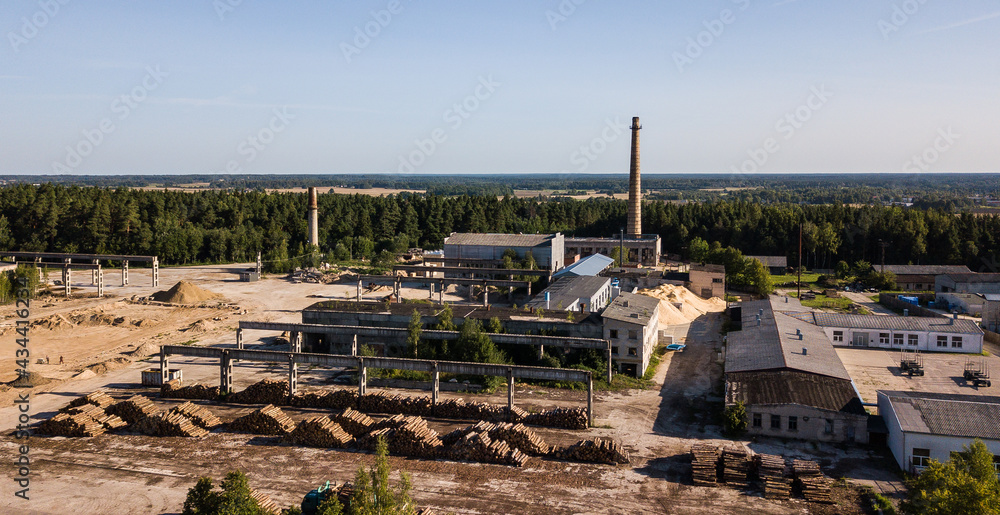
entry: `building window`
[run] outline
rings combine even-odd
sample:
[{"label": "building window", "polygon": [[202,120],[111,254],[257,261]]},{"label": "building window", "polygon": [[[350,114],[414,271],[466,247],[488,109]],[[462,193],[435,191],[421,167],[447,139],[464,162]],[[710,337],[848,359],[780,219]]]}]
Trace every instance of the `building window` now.
[{"label": "building window", "polygon": [[781,417],[778,415],[771,415],[770,418],[770,423],[771,429],[773,429],[780,430],[781,426]]},{"label": "building window", "polygon": [[911,462],[913,466],[918,467],[927,467],[930,463],[930,450],[928,449],[914,448],[912,454]]},{"label": "building window", "polygon": [[788,419],[788,430],[791,431],[797,431],[797,417],[795,416],[789,416]]},{"label": "building window", "polygon": [[825,419],[825,424],[824,433],[827,434],[833,434],[834,432],[834,420],[830,419]]},{"label": "building window", "polygon": [[1000,455],[994,455],[993,458],[993,463],[994,467],[998,474],[1000,474]]},{"label": "building window", "polygon": [[885,344],[889,344],[890,340],[890,334],[888,333],[880,333],[879,336],[879,343],[884,345]]},{"label": "building window", "polygon": [[612,354],[614,355],[618,355],[619,353],[619,347],[617,346],[613,346],[612,349]]},{"label": "building window", "polygon": [[898,334],[894,333],[892,337],[893,341],[892,342],[893,345],[903,346],[904,335],[902,334]]},{"label": "building window", "polygon": [[909,334],[908,337],[908,345],[913,346],[917,346],[918,344],[918,335],[914,334]]},{"label": "building window", "polygon": [[962,348],[963,344],[963,338],[960,336],[953,336],[952,339],[952,348]]},{"label": "building window", "polygon": [[629,339],[632,340],[637,340],[638,338],[638,331],[636,330],[629,330],[628,335]]},{"label": "building window", "polygon": [[723,279],[719,278],[713,278],[712,282],[715,283],[719,284],[723,283]]},{"label": "building window", "polygon": [[937,347],[947,347],[948,345],[948,340],[947,336],[943,336],[939,335],[936,339],[937,343]]},{"label": "building window", "polygon": [[629,350],[629,356],[636,356],[638,355],[636,347],[630,347]]},{"label": "building window", "polygon": [[833,341],[836,342],[843,342],[844,340],[844,332],[842,331],[834,331],[833,334]]},{"label": "building window", "polygon": [[618,330],[614,329],[610,329],[609,332],[609,339],[617,339],[618,337]]},{"label": "building window", "polygon": [[753,413],[752,418],[752,423],[754,428],[761,428],[762,426],[762,414],[758,413]]}]

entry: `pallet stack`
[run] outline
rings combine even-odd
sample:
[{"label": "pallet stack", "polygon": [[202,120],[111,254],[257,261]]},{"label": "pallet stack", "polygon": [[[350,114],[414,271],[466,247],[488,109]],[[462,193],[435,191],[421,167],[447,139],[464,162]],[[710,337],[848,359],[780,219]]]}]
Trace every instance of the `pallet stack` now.
[{"label": "pallet stack", "polygon": [[160,398],[184,399],[207,400],[218,400],[221,389],[217,386],[209,386],[196,383],[186,386],[181,386],[181,380],[173,379],[161,385]]},{"label": "pallet stack", "polygon": [[338,424],[325,416],[317,416],[301,422],[285,437],[285,441],[298,445],[323,448],[345,448],[355,439]]},{"label": "pallet stack", "polygon": [[115,403],[115,400],[106,393],[102,391],[95,391],[85,396],[77,398],[69,403],[64,409],[79,407],[87,404],[97,406],[103,410]]},{"label": "pallet stack", "polygon": [[208,434],[207,430],[197,425],[184,415],[180,413],[171,411],[158,413],[147,417],[131,427],[136,431],[147,435],[165,437],[171,436],[178,437],[190,437],[199,438]]},{"label": "pallet stack", "polygon": [[107,413],[115,415],[119,417],[131,426],[135,424],[158,411],[149,398],[141,395],[135,395],[126,400],[117,403],[110,406],[106,409]]},{"label": "pallet stack", "polygon": [[284,435],[289,433],[295,429],[295,423],[276,406],[270,404],[233,421],[229,426],[232,430],[246,433],[262,435]]},{"label": "pallet stack", "polygon": [[811,502],[832,503],[830,488],[831,488],[831,481],[822,473],[818,464],[814,461],[800,460],[793,460],[792,468],[796,481],[805,499]]},{"label": "pallet stack", "polygon": [[763,485],[765,498],[772,499],[788,499],[791,494],[791,481],[787,473],[787,467],[784,458],[780,456],[765,454],[757,454],[755,457],[759,477]]},{"label": "pallet stack", "polygon": [[523,419],[524,424],[580,430],[589,428],[588,419],[586,409],[580,408],[559,408],[528,415]]},{"label": "pallet stack", "polygon": [[723,481],[728,485],[737,488],[746,488],[748,485],[748,480],[750,464],[750,456],[748,451],[745,447],[730,445],[725,448],[722,453],[723,473]]},{"label": "pallet stack", "polygon": [[554,456],[560,459],[592,463],[601,463],[613,465],[629,463],[629,454],[620,444],[609,439],[598,438],[590,440],[583,440],[571,446],[553,451]]},{"label": "pallet stack", "polygon": [[371,431],[376,422],[365,414],[348,407],[343,412],[333,414],[329,416],[330,420],[338,424],[347,432],[355,437],[361,436]]},{"label": "pallet stack", "polygon": [[179,413],[185,416],[198,426],[209,431],[210,431],[223,424],[221,420],[205,407],[188,401],[171,409],[170,413]]},{"label": "pallet stack", "polygon": [[254,404],[285,405],[288,399],[289,386],[287,381],[283,380],[265,379],[254,384],[239,392],[233,393],[226,398],[228,402],[243,404]]},{"label": "pallet stack", "polygon": [[718,446],[706,443],[701,443],[693,446],[691,451],[692,455],[692,471],[693,481],[696,486],[716,486],[718,477],[718,465],[720,456]]},{"label": "pallet stack", "polygon": [[278,506],[269,496],[251,488],[250,491],[250,495],[257,503],[263,513],[270,515],[278,515],[283,512]]}]

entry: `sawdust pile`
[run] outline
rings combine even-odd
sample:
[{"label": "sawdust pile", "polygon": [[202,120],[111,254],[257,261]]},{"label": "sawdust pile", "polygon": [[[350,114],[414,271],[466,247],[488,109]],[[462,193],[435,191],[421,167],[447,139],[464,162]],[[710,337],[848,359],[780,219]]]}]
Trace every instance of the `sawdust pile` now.
[{"label": "sawdust pile", "polygon": [[34,387],[44,385],[53,382],[53,379],[47,378],[36,372],[29,372],[25,375],[19,376],[9,384],[14,387]]},{"label": "sawdust pile", "polygon": [[128,353],[129,356],[136,359],[144,358],[152,355],[160,353],[160,346],[147,342],[142,344],[134,350]]},{"label": "sawdust pile", "polygon": [[682,324],[690,322],[707,313],[724,311],[726,304],[724,300],[716,297],[709,299],[703,299],[684,287],[666,284],[653,289],[638,290],[639,294],[661,299],[661,308],[660,325],[667,325]]},{"label": "sawdust pile", "polygon": [[203,289],[187,281],[182,280],[176,284],[169,290],[157,292],[151,296],[154,301],[178,304],[196,304],[221,297],[221,295]]},{"label": "sawdust pile", "polygon": [[119,357],[113,359],[89,366],[85,368],[91,371],[97,375],[101,375],[111,371],[123,368],[132,362],[128,359],[123,357]]}]

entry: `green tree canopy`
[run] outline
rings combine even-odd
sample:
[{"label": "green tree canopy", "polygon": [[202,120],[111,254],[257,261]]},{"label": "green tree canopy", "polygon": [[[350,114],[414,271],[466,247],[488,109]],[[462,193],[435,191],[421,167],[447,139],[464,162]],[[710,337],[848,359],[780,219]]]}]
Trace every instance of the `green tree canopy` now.
[{"label": "green tree canopy", "polygon": [[901,504],[901,510],[906,514],[935,515],[978,514],[987,515],[1000,513],[1000,488],[993,460],[993,455],[982,441],[976,439],[971,445],[963,447],[962,451],[953,454],[947,463],[940,463],[935,460],[917,476],[906,482],[909,488],[908,496]]}]

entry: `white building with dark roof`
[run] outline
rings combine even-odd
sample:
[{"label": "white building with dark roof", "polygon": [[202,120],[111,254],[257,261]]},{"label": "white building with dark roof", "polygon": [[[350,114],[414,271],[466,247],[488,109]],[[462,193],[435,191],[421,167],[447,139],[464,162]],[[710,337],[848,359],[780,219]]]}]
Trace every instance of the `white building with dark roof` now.
[{"label": "white building with dark roof", "polygon": [[956,292],[961,293],[986,294],[1000,294],[1000,273],[954,273],[937,276],[935,282],[935,292],[940,293]]},{"label": "white building with dark roof", "polygon": [[983,330],[973,320],[952,318],[867,315],[860,315],[814,312],[790,313],[788,315],[803,321],[820,327],[833,345],[844,347],[866,347],[888,349],[900,349],[938,352],[979,353],[983,350]]},{"label": "white building with dark roof", "polygon": [[896,278],[897,287],[902,290],[909,291],[926,291],[934,288],[936,276],[944,274],[962,274],[972,272],[967,266],[961,265],[884,265],[873,265],[871,269],[876,272],[884,271],[893,273]]},{"label": "white building with dark roof", "polygon": [[444,240],[444,260],[460,264],[495,263],[501,261],[505,252],[510,249],[517,253],[518,259],[524,259],[529,251],[540,269],[554,271],[561,269],[565,263],[564,255],[565,239],[561,233],[551,234],[492,234],[470,233],[454,233]]},{"label": "white building with dark roof", "polygon": [[603,319],[604,338],[611,342],[613,362],[617,364],[619,373],[629,373],[641,378],[644,375],[655,347],[659,344],[659,332],[660,299],[633,293],[623,292],[614,299],[601,315]]},{"label": "white building with dark roof", "polygon": [[547,310],[590,312],[599,312],[611,302],[611,278],[605,277],[572,276],[558,279],[529,302],[525,307]]},{"label": "white building with dark roof", "polygon": [[980,296],[983,298],[982,325],[986,330],[1000,333],[1000,294],[984,294]]},{"label": "white building with dark roof", "polygon": [[899,466],[904,470],[915,473],[926,467],[932,459],[941,462],[948,461],[952,452],[960,451],[978,437],[994,455],[994,465],[1000,465],[1000,398],[990,396],[945,394],[903,391],[878,391],[878,410],[888,429],[887,443]]}]

